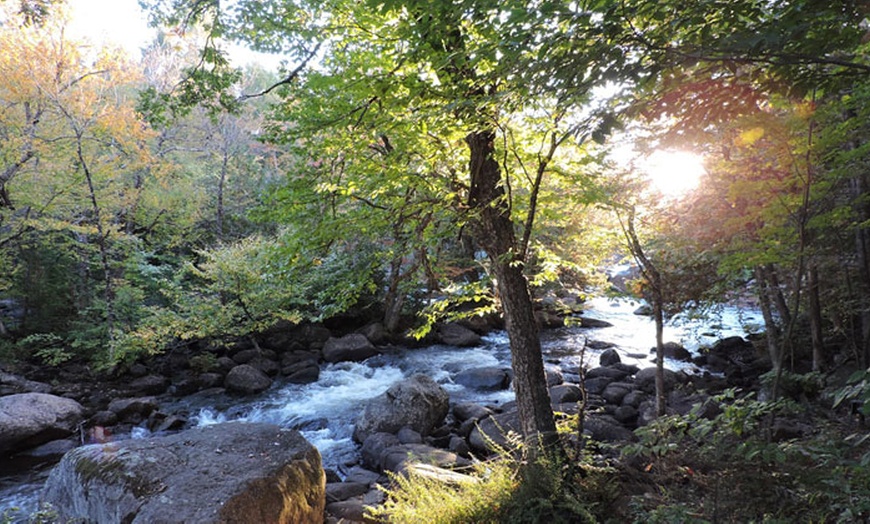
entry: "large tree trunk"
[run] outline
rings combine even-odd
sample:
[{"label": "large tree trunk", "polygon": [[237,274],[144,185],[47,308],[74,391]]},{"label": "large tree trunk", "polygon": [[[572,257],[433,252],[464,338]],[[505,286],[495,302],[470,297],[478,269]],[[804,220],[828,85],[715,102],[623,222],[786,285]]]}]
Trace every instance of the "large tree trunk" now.
[{"label": "large tree trunk", "polygon": [[541,446],[548,448],[559,442],[547,386],[539,336],[527,280],[523,272],[523,261],[518,258],[518,247],[509,208],[502,187],[500,168],[494,157],[494,132],[480,131],[469,134],[466,139],[470,152],[471,187],[469,197],[469,205],[477,215],[475,223],[478,235],[491,260],[509,336],[517,404],[524,438],[530,451],[535,452]]}]

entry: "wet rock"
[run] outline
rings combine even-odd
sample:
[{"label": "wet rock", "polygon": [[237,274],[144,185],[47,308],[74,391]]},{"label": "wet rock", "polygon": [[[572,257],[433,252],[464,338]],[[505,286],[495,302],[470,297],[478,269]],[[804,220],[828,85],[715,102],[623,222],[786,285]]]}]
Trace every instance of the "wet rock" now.
[{"label": "wet rock", "polygon": [[[666,358],[687,362],[691,362],[692,358],[691,353],[681,345],[674,342],[668,342],[663,345],[663,353]],[[651,352],[656,352],[655,347]]]},{"label": "wet rock", "polygon": [[224,386],[228,391],[246,395],[259,393],[269,388],[272,384],[272,380],[263,372],[247,364],[242,364],[233,368],[227,375],[224,382]]},{"label": "wet rock", "polygon": [[393,385],[383,394],[367,403],[356,421],[353,436],[355,441],[362,442],[371,434],[379,432],[395,433],[404,427],[411,428],[425,437],[445,418],[449,409],[449,397],[446,391],[427,375],[417,374]]},{"label": "wet rock", "polygon": [[157,522],[225,523],[236,522],[322,523],[325,503],[325,478],[319,454],[298,432],[267,424],[255,424],[235,422],[196,428],[169,436],[111,442],[80,447],[68,453],[51,473],[42,497],[56,508],[62,521],[146,523]]},{"label": "wet rock", "polygon": [[510,386],[510,375],[505,369],[496,367],[481,367],[464,370],[458,373],[454,378],[454,382],[462,385],[468,388],[483,391],[494,391],[506,389]]},{"label": "wet rock", "polygon": [[0,453],[35,447],[50,441],[64,438],[72,434],[83,419],[84,407],[74,400],[43,393],[22,393],[0,397]]},{"label": "wet rock", "polygon": [[289,365],[282,369],[282,374],[286,376],[288,382],[300,384],[306,384],[316,382],[319,378],[320,372],[320,368],[318,364],[315,360],[305,360]]},{"label": "wet rock", "polygon": [[377,354],[377,350],[374,346],[364,335],[357,333],[353,333],[340,338],[329,338],[325,343],[323,347],[323,359],[332,363],[346,361],[362,361]]},{"label": "wet rock", "polygon": [[653,310],[651,306],[647,304],[643,304],[636,309],[632,314],[639,316],[653,316]]},{"label": "wet rock", "polygon": [[586,346],[590,349],[599,350],[603,350],[613,348],[616,344],[609,342],[596,340],[592,340],[587,342]]},{"label": "wet rock", "polygon": [[621,363],[621,359],[619,353],[614,349],[610,348],[601,353],[599,357],[599,365],[603,367],[611,366],[618,363]]},{"label": "wet rock", "polygon": [[630,406],[634,408],[638,408],[642,402],[648,398],[646,393],[639,391],[635,390],[628,393],[622,400],[622,404],[626,406]]},{"label": "wet rock", "polygon": [[439,324],[436,328],[436,332],[442,344],[460,347],[471,347],[481,345],[481,337],[473,331],[457,323]]},{"label": "wet rock", "polygon": [[359,332],[367,338],[371,342],[374,344],[384,344],[388,339],[387,333],[383,324],[379,322],[374,322],[362,328]]},{"label": "wet rock", "polygon": [[158,409],[158,405],[154,397],[142,397],[119,399],[115,399],[109,403],[108,410],[114,413],[119,420],[134,423],[140,422],[146,418],[154,411]]},{"label": "wet rock", "polygon": [[599,328],[612,327],[612,324],[608,322],[602,320],[585,317],[578,317],[579,321],[581,327],[586,328]]}]

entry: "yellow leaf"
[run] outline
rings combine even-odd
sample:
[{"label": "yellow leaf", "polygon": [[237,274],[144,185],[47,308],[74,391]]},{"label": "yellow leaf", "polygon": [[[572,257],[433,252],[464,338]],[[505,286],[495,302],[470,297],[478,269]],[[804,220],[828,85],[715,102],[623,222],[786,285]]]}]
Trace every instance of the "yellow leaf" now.
[{"label": "yellow leaf", "polygon": [[737,145],[744,146],[748,146],[753,144],[763,137],[765,133],[764,128],[760,127],[756,127],[742,132],[737,139]]}]

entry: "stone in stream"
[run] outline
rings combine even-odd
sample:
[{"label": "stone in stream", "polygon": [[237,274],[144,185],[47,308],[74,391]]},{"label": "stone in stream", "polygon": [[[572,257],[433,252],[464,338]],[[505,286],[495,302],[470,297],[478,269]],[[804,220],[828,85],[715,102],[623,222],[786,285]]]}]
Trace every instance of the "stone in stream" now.
[{"label": "stone in stream", "polygon": [[445,418],[449,409],[449,397],[446,391],[430,377],[420,374],[416,374],[391,386],[386,392],[370,401],[364,408],[356,420],[353,438],[356,442],[363,442],[370,435],[378,432],[395,433],[406,426],[426,437]]},{"label": "stone in stream", "polygon": [[323,346],[323,357],[325,361],[332,363],[346,361],[362,361],[377,354],[377,350],[374,346],[364,335],[357,333],[353,333],[340,338],[330,337]]},{"label": "stone in stream", "polygon": [[473,331],[461,325],[454,323],[447,323],[445,324],[439,324],[436,328],[437,334],[439,339],[443,344],[460,347],[469,347],[481,345],[481,337]]},{"label": "stone in stream", "polygon": [[228,391],[245,395],[258,393],[267,390],[272,384],[272,380],[264,373],[258,369],[247,364],[242,364],[232,368],[225,379],[224,385]]},{"label": "stone in stream", "polygon": [[319,452],[297,432],[268,424],[232,422],[192,429],[169,436],[111,442],[80,447],[68,453],[52,471],[45,485],[43,500],[53,505],[63,523],[69,520],[98,523],[206,523],[261,522],[296,524],[323,522],[325,502],[325,477]]},{"label": "stone in stream", "polygon": [[84,409],[82,405],[71,399],[43,393],[23,393],[0,397],[0,453],[32,448],[53,440],[61,439],[69,436],[76,430],[84,415]]}]

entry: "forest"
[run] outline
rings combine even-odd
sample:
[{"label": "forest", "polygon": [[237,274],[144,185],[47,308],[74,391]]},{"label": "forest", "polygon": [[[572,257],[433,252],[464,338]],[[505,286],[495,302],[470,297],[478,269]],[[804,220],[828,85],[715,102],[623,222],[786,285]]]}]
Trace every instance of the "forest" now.
[{"label": "forest", "polygon": [[[244,342],[258,349],[274,326],[325,326],[341,334],[377,324],[390,344],[423,345],[443,323],[496,324],[508,338],[521,442],[491,483],[442,487],[399,480],[376,518],[396,522],[500,522],[866,522],[870,517],[870,444],[864,418],[870,414],[870,4],[860,0],[291,0],[141,0],[158,35],[138,56],[68,37],[66,0],[1,0],[0,22],[0,366],[10,373],[83,367],[107,381],[176,351],[187,351],[205,369],[214,365],[214,349]],[[647,302],[656,325],[656,421],[636,430],[638,440],[624,449],[566,444],[566,432],[582,432],[583,408],[569,429],[551,404],[541,346],[542,318],[571,319],[576,305],[594,294],[617,293],[605,270],[631,262],[635,276],[621,292]],[[752,343],[767,369],[751,385],[717,392],[722,408],[715,416],[669,412],[662,327],[675,315],[711,315],[726,302],[757,308],[764,320]],[[698,183],[673,194],[652,180],[645,160],[661,152],[684,152],[704,163]],[[230,42],[282,57],[278,70],[229,62]],[[812,417],[812,429],[790,439],[773,437],[775,419]],[[665,156],[665,180],[688,176],[673,156]],[[652,485],[654,495],[629,500],[625,492]],[[424,509],[428,490],[442,494],[432,508]],[[448,498],[458,516],[445,516]]]}]

